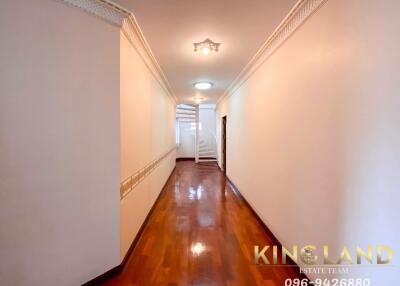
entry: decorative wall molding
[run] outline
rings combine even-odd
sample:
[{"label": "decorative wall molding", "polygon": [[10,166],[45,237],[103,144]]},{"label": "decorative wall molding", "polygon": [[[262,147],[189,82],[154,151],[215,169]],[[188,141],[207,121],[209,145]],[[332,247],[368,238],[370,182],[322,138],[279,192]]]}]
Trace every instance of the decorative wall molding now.
[{"label": "decorative wall molding", "polygon": [[67,4],[81,9],[88,13],[92,14],[110,23],[120,27],[122,26],[123,19],[129,16],[130,12],[129,11],[110,1],[102,0],[59,0]]},{"label": "decorative wall molding", "polygon": [[129,16],[124,18],[122,25],[122,30],[125,36],[131,44],[141,57],[143,61],[160,85],[164,90],[171,98],[176,105],[177,99],[162,69],[154,55],[151,50],[139,26],[132,13],[130,13]]},{"label": "decorative wall molding", "polygon": [[120,185],[120,198],[121,200],[127,195],[141,182],[159,166],[161,162],[173,152],[176,148],[177,147],[173,147],[167,152],[163,155],[157,159],[151,162],[141,169],[121,182]]},{"label": "decorative wall molding", "polygon": [[217,102],[217,106],[225,99],[229,97],[237,91],[266,60],[267,60],[300,26],[328,0],[299,0],[263,45],[249,62],[243,69]]},{"label": "decorative wall molding", "polygon": [[115,26],[120,27],[125,36],[138,53],[149,70],[164,90],[176,105],[177,99],[168,81],[157,60],[151,50],[137,22],[134,17],[133,13],[117,4],[109,0],[58,0],[70,6],[76,7],[88,13],[96,16]]}]

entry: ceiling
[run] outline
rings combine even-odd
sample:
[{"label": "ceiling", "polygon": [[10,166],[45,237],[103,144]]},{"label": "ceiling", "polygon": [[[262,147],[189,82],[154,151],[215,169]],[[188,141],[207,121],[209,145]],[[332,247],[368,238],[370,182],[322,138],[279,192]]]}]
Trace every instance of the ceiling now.
[{"label": "ceiling", "polygon": [[[215,103],[225,91],[295,4],[297,0],[145,0],[113,0],[132,12],[140,26],[151,49],[158,61],[180,103],[194,103],[194,97],[201,97],[205,99],[204,103]],[[208,37],[215,42],[222,43],[219,52],[206,55],[193,52],[193,43],[202,41]],[[214,84],[210,90],[204,91],[199,91],[194,88],[193,84],[200,81],[208,81]]]}]

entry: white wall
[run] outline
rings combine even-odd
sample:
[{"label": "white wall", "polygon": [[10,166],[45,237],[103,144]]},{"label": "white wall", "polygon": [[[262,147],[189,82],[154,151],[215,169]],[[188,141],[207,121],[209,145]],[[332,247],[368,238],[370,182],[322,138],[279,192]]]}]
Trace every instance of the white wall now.
[{"label": "white wall", "polygon": [[[284,245],[327,244],[334,248],[359,245],[365,248],[369,245],[388,244],[399,252],[400,229],[398,203],[400,199],[400,114],[397,109],[400,105],[399,87],[400,41],[399,1],[345,0],[330,0],[303,25],[231,96],[218,106],[217,123],[220,127],[221,116],[227,115],[227,173],[267,225]],[[350,276],[372,278],[372,285],[393,285],[397,283],[398,266],[384,268],[362,267],[350,269]]]},{"label": "white wall", "polygon": [[195,123],[184,122],[180,122],[179,125],[179,145],[177,149],[177,158],[194,158],[195,156]]},{"label": "white wall", "polygon": [[97,18],[53,0],[11,0],[1,2],[0,18],[0,193],[0,284],[13,286],[38,285],[80,285],[119,264],[119,41],[119,29]]},{"label": "white wall", "polygon": [[[175,146],[175,103],[167,94],[145,64],[143,60],[122,32],[120,38],[121,49],[120,54],[120,76],[121,100],[120,104],[121,114],[121,168],[120,181],[124,180],[167,152]],[[123,259],[143,222],[175,165],[175,150],[147,177],[131,192],[121,200],[121,241],[120,258]]]}]

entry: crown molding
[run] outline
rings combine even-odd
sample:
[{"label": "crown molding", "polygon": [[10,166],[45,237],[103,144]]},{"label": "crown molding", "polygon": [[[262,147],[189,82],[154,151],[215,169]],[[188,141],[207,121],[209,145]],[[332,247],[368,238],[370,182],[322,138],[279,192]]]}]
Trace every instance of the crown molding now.
[{"label": "crown molding", "polygon": [[122,30],[125,36],[138,53],[147,67],[164,90],[168,94],[175,104],[177,103],[177,99],[168,81],[166,76],[153,53],[152,52],[137,22],[132,13],[130,15],[124,18],[122,25]]},{"label": "crown molding", "polygon": [[132,12],[109,0],[55,0],[80,9],[90,14],[94,15],[107,22],[120,28],[127,39],[138,53],[149,70],[160,85],[176,105],[177,99],[163,71],[156,58],[152,52]]},{"label": "crown molding", "polygon": [[68,5],[81,9],[88,13],[96,16],[108,22],[117,26],[122,27],[123,19],[129,16],[130,12],[117,4],[110,1],[104,0],[58,0]]},{"label": "crown molding", "polygon": [[267,61],[270,57],[300,26],[328,0],[299,0],[266,41],[251,60],[247,64],[228,88],[217,101],[217,106],[225,99],[229,97],[237,91],[265,61]]}]

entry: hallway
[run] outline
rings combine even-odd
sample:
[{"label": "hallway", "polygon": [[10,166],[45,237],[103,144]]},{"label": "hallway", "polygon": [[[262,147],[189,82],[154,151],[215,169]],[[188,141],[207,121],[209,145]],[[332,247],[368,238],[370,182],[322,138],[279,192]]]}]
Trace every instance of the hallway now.
[{"label": "hallway", "polygon": [[126,266],[121,275],[103,285],[257,285],[283,285],[285,279],[296,275],[292,268],[256,266],[253,261],[253,251],[254,245],[274,244],[273,240],[264,230],[245,203],[233,191],[225,176],[219,169],[216,164],[196,164],[192,161],[179,161],[168,181],[156,205],[137,245],[130,257]]},{"label": "hallway", "polygon": [[400,186],[400,31],[400,0],[218,0],[189,1],[169,0],[3,0],[0,11],[1,65],[0,88],[0,286],[132,286],[155,285],[182,286],[241,285],[292,286],[305,285],[378,286],[397,285],[400,271],[400,222],[399,218]]}]

